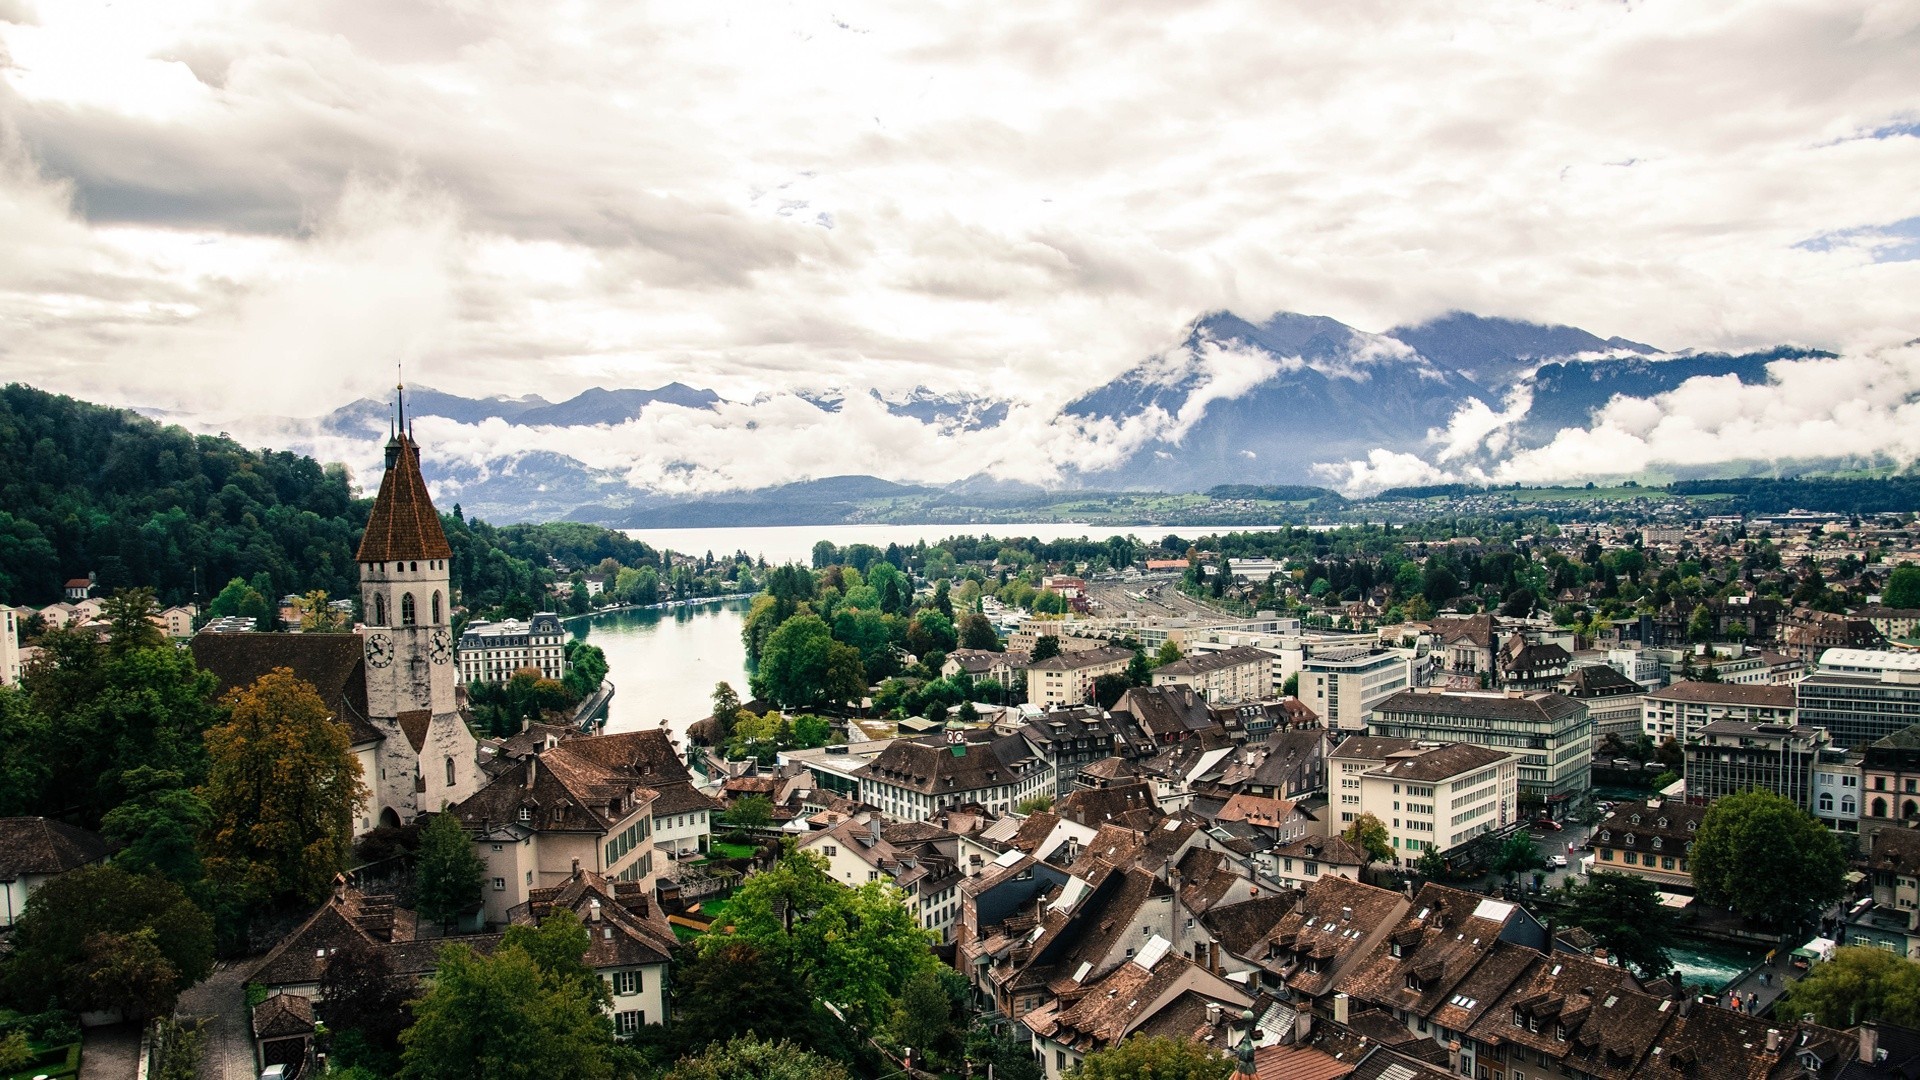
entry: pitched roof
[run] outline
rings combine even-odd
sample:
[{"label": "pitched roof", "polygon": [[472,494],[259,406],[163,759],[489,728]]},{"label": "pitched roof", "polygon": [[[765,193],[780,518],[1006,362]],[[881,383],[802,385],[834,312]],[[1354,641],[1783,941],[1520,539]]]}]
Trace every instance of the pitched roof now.
[{"label": "pitched roof", "polygon": [[535,925],[556,910],[571,910],[589,933],[590,944],[583,960],[594,969],[667,963],[676,947],[676,938],[662,911],[649,897],[646,885],[640,882],[611,882],[594,871],[581,869],[561,886],[531,890],[527,905],[513,913],[515,924]]},{"label": "pitched roof", "polygon": [[1610,666],[1604,665],[1587,665],[1573,670],[1561,680],[1560,687],[1562,691],[1576,698],[1608,696],[1641,692],[1642,688]]},{"label": "pitched roof", "polygon": [[99,835],[62,822],[41,817],[0,817],[0,881],[14,881],[25,875],[53,875],[67,872],[100,860],[106,856],[106,847]]},{"label": "pitched roof", "polygon": [[1222,650],[1197,653],[1155,669],[1155,675],[1187,676],[1201,674],[1249,664],[1270,664],[1273,658],[1270,654],[1260,649],[1249,646],[1235,646]]},{"label": "pitched roof", "polygon": [[356,555],[357,563],[452,558],[451,549],[420,471],[418,448],[409,435],[401,432],[388,444],[389,462]]},{"label": "pitched roof", "polygon": [[270,996],[252,1011],[252,1029],[256,1039],[292,1037],[311,1033],[315,1030],[312,1001],[304,995],[283,993]]},{"label": "pitched roof", "polygon": [[1717,704],[1790,709],[1795,707],[1795,689],[1790,685],[1714,683],[1699,681],[1682,681],[1648,694],[1649,700]]},{"label": "pitched roof", "polygon": [[1423,751],[1414,756],[1395,758],[1371,771],[1369,775],[1389,776],[1400,780],[1426,782],[1444,780],[1472,770],[1489,766],[1513,756],[1510,752],[1466,743],[1451,743]]},{"label": "pitched roof", "polygon": [[1065,651],[1046,659],[1029,662],[1027,670],[1040,671],[1071,671],[1118,662],[1130,661],[1134,655],[1131,650],[1112,646],[1100,646],[1092,649]]},{"label": "pitched roof", "polygon": [[386,736],[368,721],[363,641],[357,634],[201,633],[192,638],[188,646],[197,666],[215,676],[220,695],[246,687],[277,668],[289,668],[296,677],[312,685],[337,718],[348,724],[354,745],[380,741]]},{"label": "pitched roof", "polygon": [[1550,691],[1451,691],[1424,688],[1399,691],[1375,706],[1375,712],[1385,714],[1398,713],[1535,722],[1553,722],[1583,711],[1585,706],[1572,698]]}]

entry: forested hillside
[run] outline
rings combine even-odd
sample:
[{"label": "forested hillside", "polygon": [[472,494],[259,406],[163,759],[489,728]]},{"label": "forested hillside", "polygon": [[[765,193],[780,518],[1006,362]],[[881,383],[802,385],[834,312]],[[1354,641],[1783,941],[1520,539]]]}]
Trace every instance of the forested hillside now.
[{"label": "forested hillside", "polygon": [[[0,388],[0,602],[41,605],[59,599],[62,582],[94,572],[100,595],[131,586],[150,586],[163,604],[212,597],[237,577],[266,599],[319,589],[339,598],[357,594],[356,546],[371,500],[354,498],[347,470],[292,453],[248,449],[225,437],[201,436],[136,415],[15,384]],[[629,566],[656,563],[659,555],[646,545],[594,526],[572,524],[494,526],[464,519],[457,506],[443,508],[456,592],[473,611],[526,615],[545,602],[545,588],[554,578],[549,556],[572,567],[593,566],[610,556]]]}]

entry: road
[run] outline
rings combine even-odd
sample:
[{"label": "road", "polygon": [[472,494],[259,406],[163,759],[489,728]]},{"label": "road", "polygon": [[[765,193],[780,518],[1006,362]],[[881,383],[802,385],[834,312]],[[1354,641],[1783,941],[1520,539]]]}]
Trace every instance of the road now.
[{"label": "road", "polygon": [[201,1080],[251,1080],[256,1074],[249,1025],[245,1007],[244,977],[253,962],[245,961],[238,964],[221,964],[206,980],[182,993],[175,1013],[184,1022],[205,1018],[203,1054],[199,1076]]}]

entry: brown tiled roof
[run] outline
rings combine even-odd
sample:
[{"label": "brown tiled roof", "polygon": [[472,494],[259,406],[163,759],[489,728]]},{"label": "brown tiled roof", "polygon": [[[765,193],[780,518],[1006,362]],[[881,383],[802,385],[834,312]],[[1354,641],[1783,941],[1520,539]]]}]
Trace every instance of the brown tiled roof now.
[{"label": "brown tiled roof", "polygon": [[1213,908],[1202,916],[1202,920],[1226,950],[1236,956],[1246,957],[1292,912],[1300,894],[1297,890],[1268,891],[1263,889],[1262,894],[1242,902]]},{"label": "brown tiled roof", "polygon": [[1610,696],[1640,692],[1642,688],[1610,666],[1602,665],[1588,665],[1575,669],[1562,679],[1560,685],[1563,692],[1577,698]]},{"label": "brown tiled roof", "polygon": [[1030,751],[1024,738],[1009,734],[984,743],[973,741],[952,744],[901,739],[891,743],[859,772],[874,780],[932,796],[949,796],[996,786],[1017,784],[1021,775],[1017,767],[1036,769],[1042,764]]},{"label": "brown tiled roof", "polygon": [[1366,760],[1382,760],[1396,753],[1414,749],[1417,745],[1413,740],[1376,736],[1350,735],[1341,740],[1330,756],[1336,758]]},{"label": "brown tiled roof", "polygon": [[1433,620],[1433,628],[1443,644],[1449,645],[1458,642],[1466,642],[1485,648],[1492,648],[1495,643],[1494,620],[1489,614],[1463,617],[1441,617]]},{"label": "brown tiled roof", "polygon": [[1097,828],[1129,811],[1138,810],[1158,811],[1158,804],[1150,786],[1145,780],[1119,784],[1103,789],[1081,789],[1073,791],[1054,808],[1061,817],[1091,827]]},{"label": "brown tiled roof", "polygon": [[1257,1080],[1338,1080],[1352,1072],[1355,1066],[1353,1062],[1340,1060],[1327,1053],[1308,1047],[1293,1045],[1271,1045],[1257,1048],[1254,1056]]},{"label": "brown tiled roof", "polygon": [[1375,706],[1375,713],[1386,714],[1404,713],[1453,717],[1543,722],[1559,720],[1582,711],[1586,707],[1570,697],[1550,691],[1517,692],[1459,691],[1441,691],[1425,688],[1399,691]]},{"label": "brown tiled roof", "polygon": [[1886,827],[1873,830],[1870,867],[1875,870],[1913,875],[1920,872],[1920,830],[1897,827]]},{"label": "brown tiled roof", "polygon": [[610,882],[599,873],[582,869],[561,886],[533,890],[525,907],[514,912],[513,923],[535,925],[556,910],[570,910],[589,931],[590,944],[584,959],[594,969],[667,963],[676,947],[676,938],[658,905],[651,900],[643,882]]},{"label": "brown tiled roof", "polygon": [[422,709],[402,711],[395,717],[396,722],[406,736],[414,751],[418,754],[424,747],[432,720],[431,711]]},{"label": "brown tiled roof", "polygon": [[1274,856],[1307,859],[1338,866],[1367,866],[1371,860],[1364,848],[1342,836],[1337,835],[1329,837],[1307,836],[1273,849]]},{"label": "brown tiled roof", "polygon": [[[329,956],[355,942],[386,951],[396,975],[420,975],[436,970],[438,948],[450,942],[465,944],[483,954],[490,954],[502,938],[497,934],[469,935],[451,939],[412,940],[412,913],[392,907],[390,898],[369,898],[351,890],[343,897],[331,898],[265,956],[248,979],[270,988],[318,984]],[[376,925],[386,927],[391,940],[384,940],[368,930],[367,925],[375,925],[384,899],[384,916]]]},{"label": "brown tiled roof", "polygon": [[267,1039],[299,1036],[312,1033],[314,1029],[312,1000],[303,995],[282,993],[270,996],[254,1009],[252,1015],[252,1028],[255,1039]]},{"label": "brown tiled roof", "polygon": [[1594,827],[1591,839],[1592,846],[1684,857],[1709,808],[1677,802],[1665,802],[1659,807],[1651,807],[1640,801],[1619,805]]},{"label": "brown tiled roof", "polygon": [[363,643],[359,634],[205,633],[201,633],[192,638],[188,646],[198,667],[215,675],[219,694],[246,687],[277,668],[289,668],[297,678],[311,684],[337,718],[348,724],[354,745],[383,740],[384,734],[368,721]]},{"label": "brown tiled roof", "polygon": [[420,471],[418,449],[409,435],[401,433],[388,446],[398,451],[385,473],[356,556],[358,563],[374,563],[403,560],[451,559],[452,552]]},{"label": "brown tiled roof", "polygon": [[1182,685],[1155,687],[1137,687],[1129,689],[1115,705],[1114,712],[1129,714],[1150,736],[1183,736],[1187,733],[1218,726],[1204,698],[1190,687]]},{"label": "brown tiled roof", "polygon": [[1222,650],[1197,653],[1155,669],[1155,675],[1187,676],[1206,673],[1249,664],[1269,664],[1273,658],[1270,654],[1260,649],[1248,646],[1237,646]]},{"label": "brown tiled roof", "polygon": [[52,875],[64,873],[104,859],[107,848],[99,835],[62,822],[41,817],[0,817],[0,881],[14,881],[25,875]]},{"label": "brown tiled roof", "polygon": [[1483,768],[1512,756],[1507,752],[1465,743],[1452,743],[1430,749],[1411,757],[1393,759],[1373,770],[1369,775],[1387,775],[1401,780],[1425,782],[1442,780],[1476,769]]},{"label": "brown tiled roof", "polygon": [[1682,681],[1648,694],[1650,700],[1766,707],[1788,709],[1795,707],[1795,691],[1791,685],[1714,683],[1697,681]]},{"label": "brown tiled roof", "polygon": [[1328,992],[1378,932],[1386,930],[1407,908],[1409,901],[1399,893],[1370,886],[1341,877],[1323,877],[1306,890],[1297,908],[1278,924],[1268,939],[1274,958],[1251,957],[1277,971],[1285,971],[1285,982],[1294,991],[1314,998]]},{"label": "brown tiled roof", "polygon": [[1131,650],[1110,646],[1100,646],[1092,649],[1065,651],[1047,659],[1029,662],[1027,670],[1036,671],[1071,671],[1118,662],[1130,661],[1133,655]]},{"label": "brown tiled roof", "polygon": [[1251,825],[1269,828],[1280,828],[1292,815],[1296,803],[1291,800],[1245,794],[1234,794],[1218,812],[1217,818],[1224,821],[1244,821]]}]

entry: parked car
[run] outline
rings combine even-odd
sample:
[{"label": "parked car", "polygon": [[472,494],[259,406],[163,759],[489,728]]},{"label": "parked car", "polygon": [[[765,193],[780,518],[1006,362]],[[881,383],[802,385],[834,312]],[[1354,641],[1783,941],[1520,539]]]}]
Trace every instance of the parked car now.
[{"label": "parked car", "polygon": [[1535,818],[1530,827],[1537,831],[1558,832],[1564,828],[1561,824],[1547,817]]},{"label": "parked car", "polygon": [[1569,864],[1566,856],[1557,854],[1548,857],[1546,861],[1549,868],[1558,869],[1566,868]]}]

